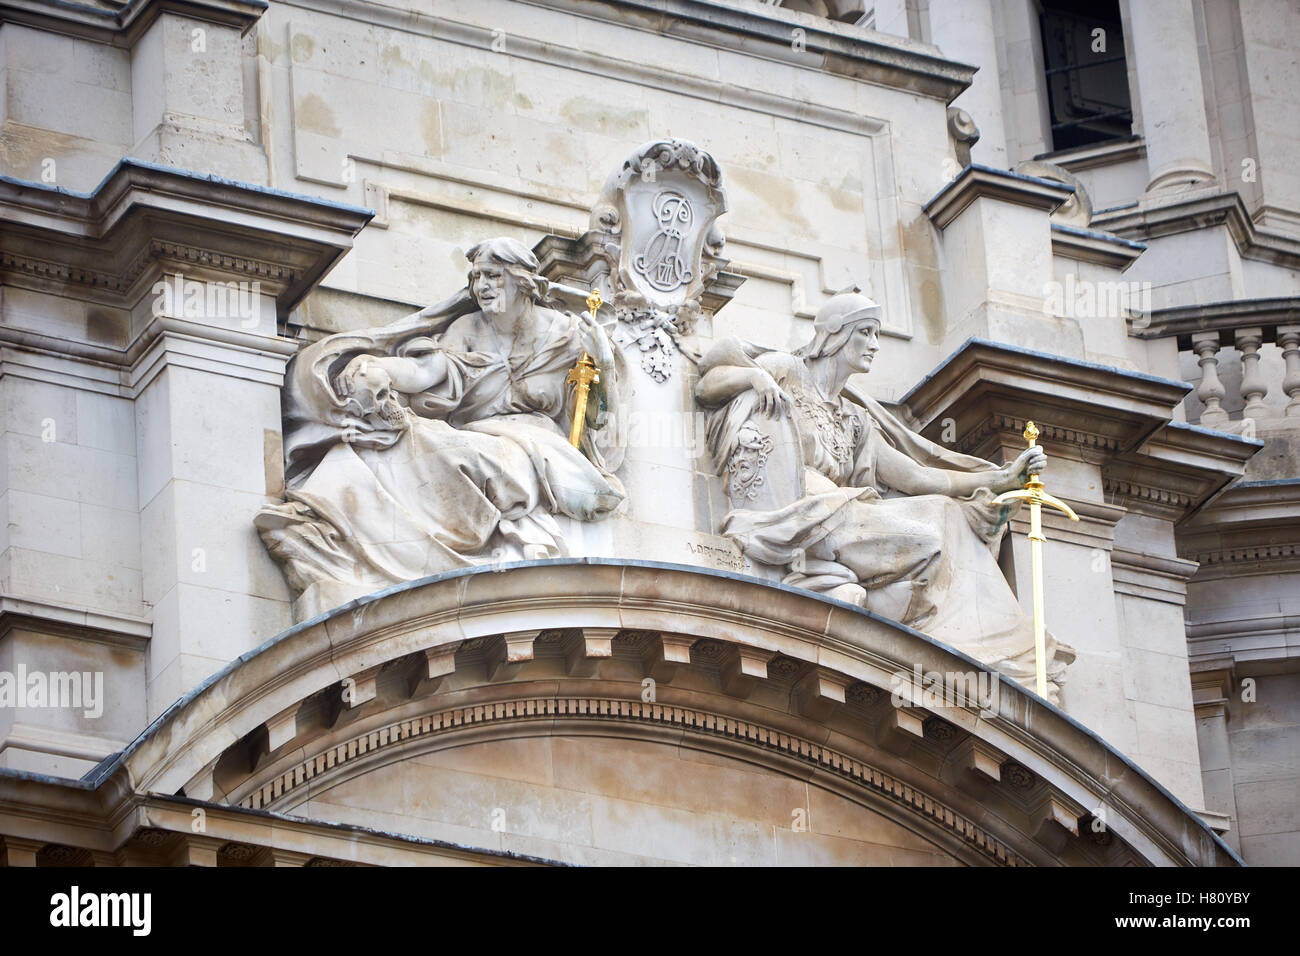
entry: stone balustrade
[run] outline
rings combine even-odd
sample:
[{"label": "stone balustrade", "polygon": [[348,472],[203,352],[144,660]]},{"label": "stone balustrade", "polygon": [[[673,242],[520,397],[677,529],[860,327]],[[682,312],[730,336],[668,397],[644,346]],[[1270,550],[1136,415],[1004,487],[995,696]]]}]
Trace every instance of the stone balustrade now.
[{"label": "stone balustrade", "polygon": [[[1300,419],[1300,324],[1278,327],[1271,338],[1282,353],[1285,371],[1281,382],[1269,382],[1260,366],[1260,348],[1269,340],[1261,326],[1232,329],[1232,344],[1240,354],[1241,374],[1239,387],[1243,419],[1264,420],[1279,417],[1276,408],[1265,401],[1266,396],[1280,389],[1289,400],[1283,413],[1284,417]],[[1230,416],[1222,404],[1228,393],[1219,375],[1220,351],[1223,344],[1220,330],[1195,333],[1191,334],[1191,345],[1203,374],[1196,388],[1196,396],[1204,406],[1199,422],[1202,426],[1220,429],[1227,427]]]},{"label": "stone balustrade", "polygon": [[1188,421],[1208,428],[1237,432],[1272,422],[1284,427],[1300,426],[1300,301],[1292,297],[1233,301],[1158,309],[1133,324],[1129,334],[1138,339],[1176,339],[1184,378],[1196,388],[1187,400]]}]

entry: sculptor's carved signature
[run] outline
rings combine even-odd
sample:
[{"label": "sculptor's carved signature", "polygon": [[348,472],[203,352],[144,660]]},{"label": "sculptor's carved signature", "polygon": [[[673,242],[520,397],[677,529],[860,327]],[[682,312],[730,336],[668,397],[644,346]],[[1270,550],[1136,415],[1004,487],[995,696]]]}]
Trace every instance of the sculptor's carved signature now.
[{"label": "sculptor's carved signature", "polygon": [[717,567],[740,572],[746,572],[751,570],[749,562],[739,553],[731,549],[704,544],[697,544],[687,541],[686,545],[692,556],[707,558]]}]

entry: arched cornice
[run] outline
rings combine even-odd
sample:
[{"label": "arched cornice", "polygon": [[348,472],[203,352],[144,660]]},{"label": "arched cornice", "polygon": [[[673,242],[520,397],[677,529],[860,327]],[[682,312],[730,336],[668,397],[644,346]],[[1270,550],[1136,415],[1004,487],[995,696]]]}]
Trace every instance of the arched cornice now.
[{"label": "arched cornice", "polygon": [[[1206,825],[1138,768],[1064,713],[953,649],[861,609],[796,589],[729,573],[644,562],[581,558],[461,570],[379,592],[289,629],[231,664],[170,708],[97,776],[132,792],[171,794],[253,809],[285,810],[343,779],[425,751],[487,740],[552,733],[652,739],[735,757],[839,793],[895,820],[966,862],[991,864],[1140,863],[1159,865],[1234,865],[1240,862]],[[960,701],[958,681],[981,674],[997,692],[989,709]],[[927,694],[916,683],[917,675],[938,675],[950,698]]]}]

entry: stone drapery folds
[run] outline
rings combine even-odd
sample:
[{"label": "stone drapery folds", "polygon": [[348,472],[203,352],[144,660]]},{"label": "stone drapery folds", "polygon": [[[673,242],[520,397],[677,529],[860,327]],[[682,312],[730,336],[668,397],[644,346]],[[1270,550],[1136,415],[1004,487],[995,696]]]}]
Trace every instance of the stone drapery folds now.
[{"label": "stone drapery folds", "polygon": [[[533,254],[514,239],[495,239],[472,247],[469,287],[451,299],[384,328],[332,335],[302,350],[290,367],[284,393],[286,501],[263,508],[254,523],[270,552],[283,567],[296,597],[295,612],[300,620],[384,587],[472,564],[562,556],[568,552],[556,515],[590,522],[612,513],[624,499],[624,489],[614,474],[623,453],[607,413],[618,404],[619,365],[605,333],[594,319],[545,307],[546,287]],[[588,405],[587,424],[580,450],[567,442],[574,401],[564,377],[586,351],[602,368],[600,391]]]},{"label": "stone drapery folds", "polygon": [[[731,339],[718,342],[702,361],[696,397],[710,412],[708,435],[715,466],[725,482],[732,508],[719,529],[738,543],[749,558],[783,576],[783,581],[869,608],[942,640],[1021,682],[1031,683],[1035,672],[1033,628],[999,569],[996,556],[1012,506],[993,503],[994,495],[1023,483],[1026,473],[1046,464],[1040,448],[1030,449],[1006,467],[944,449],[911,431],[878,403],[847,385],[848,375],[868,371],[878,345],[880,306],[858,293],[840,293],[818,312],[813,342],[792,354]],[[1072,651],[1049,637],[1049,696],[1056,701]]]}]

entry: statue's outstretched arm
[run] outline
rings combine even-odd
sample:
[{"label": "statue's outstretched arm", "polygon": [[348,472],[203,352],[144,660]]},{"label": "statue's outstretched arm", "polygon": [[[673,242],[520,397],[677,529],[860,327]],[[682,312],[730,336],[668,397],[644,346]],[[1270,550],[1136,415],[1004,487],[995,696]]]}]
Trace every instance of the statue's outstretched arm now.
[{"label": "statue's outstretched arm", "polygon": [[985,487],[995,494],[1020,487],[1030,470],[1045,468],[1046,458],[1038,445],[1026,450],[1011,464],[994,470],[978,472],[967,472],[923,466],[885,442],[881,442],[876,454],[877,474],[884,483],[908,495],[938,494],[960,498],[966,497]]}]

